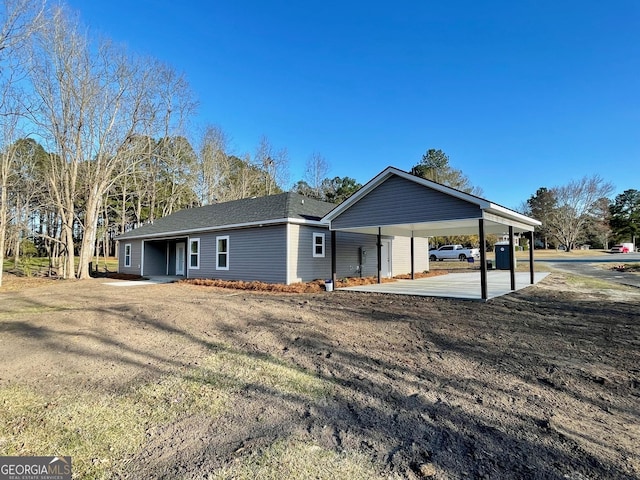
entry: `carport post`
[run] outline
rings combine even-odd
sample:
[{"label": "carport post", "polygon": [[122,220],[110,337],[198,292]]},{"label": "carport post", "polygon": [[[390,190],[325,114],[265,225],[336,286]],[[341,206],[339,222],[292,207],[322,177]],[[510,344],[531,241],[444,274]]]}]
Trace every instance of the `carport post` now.
[{"label": "carport post", "polygon": [[335,289],[337,279],[337,262],[336,257],[337,259],[336,248],[336,231],[332,229],[331,234],[331,273],[332,283]]},{"label": "carport post", "polygon": [[479,221],[480,258],[481,268],[481,296],[482,300],[487,300],[488,296],[487,289],[487,276],[486,253],[486,241],[484,227],[484,219],[480,218]]},{"label": "carport post", "polygon": [[381,229],[382,228],[378,227],[377,244],[377,283],[380,284],[382,283],[381,278],[381,270],[382,266],[381,255]]},{"label": "carport post", "polygon": [[535,282],[534,275],[534,232],[533,229],[530,233],[529,257],[530,275],[530,283],[532,286]]},{"label": "carport post", "polygon": [[411,257],[411,279],[415,281],[415,266],[414,262],[415,248],[415,240],[413,231],[412,230],[411,243],[410,245],[411,247],[410,253]]},{"label": "carport post", "polygon": [[508,230],[509,232],[509,247],[510,251],[509,260],[510,271],[511,291],[515,291],[516,287],[515,272],[515,251],[513,235],[513,226],[509,226]]}]

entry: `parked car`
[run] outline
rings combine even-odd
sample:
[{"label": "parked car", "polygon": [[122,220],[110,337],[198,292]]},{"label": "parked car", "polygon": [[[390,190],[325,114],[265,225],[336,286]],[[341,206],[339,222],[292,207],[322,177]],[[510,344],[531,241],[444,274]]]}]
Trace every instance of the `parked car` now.
[{"label": "parked car", "polygon": [[458,244],[456,245],[445,245],[437,249],[433,249],[429,251],[429,257],[430,261],[455,260],[465,261],[469,258],[480,259],[480,253],[478,248],[466,248]]},{"label": "parked car", "polygon": [[629,253],[629,247],[625,245],[620,244],[618,245],[614,245],[610,250],[611,253]]}]

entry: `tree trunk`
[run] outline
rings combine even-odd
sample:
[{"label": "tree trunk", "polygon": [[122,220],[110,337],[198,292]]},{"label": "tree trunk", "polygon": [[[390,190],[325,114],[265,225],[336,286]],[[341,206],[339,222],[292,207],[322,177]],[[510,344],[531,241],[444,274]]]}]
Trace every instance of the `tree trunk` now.
[{"label": "tree trunk", "polygon": [[7,213],[7,184],[6,175],[2,174],[2,182],[0,190],[0,287],[2,286],[3,276],[3,268],[5,252],[5,248],[6,230],[8,214]]},{"label": "tree trunk", "polygon": [[72,212],[62,228],[62,237],[66,255],[63,267],[63,278],[67,279],[71,277],[75,270],[75,256],[74,249],[73,226],[73,214]]},{"label": "tree trunk", "polygon": [[100,196],[96,195],[97,187],[94,187],[89,195],[85,210],[85,215],[83,233],[79,258],[77,274],[77,278],[82,279],[86,279],[90,278],[89,264],[93,256],[97,234],[97,222],[99,213],[101,206]]}]

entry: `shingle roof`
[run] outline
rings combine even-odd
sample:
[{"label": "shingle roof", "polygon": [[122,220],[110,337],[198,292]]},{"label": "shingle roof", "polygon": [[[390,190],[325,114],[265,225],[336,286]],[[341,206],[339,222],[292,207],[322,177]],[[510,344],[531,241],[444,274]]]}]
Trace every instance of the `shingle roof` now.
[{"label": "shingle roof", "polygon": [[165,217],[155,220],[153,224],[148,224],[120,235],[117,239],[122,239],[149,236],[158,236],[164,234],[177,234],[194,230],[203,230],[209,228],[218,230],[225,227],[287,219],[318,221],[334,208],[334,204],[328,203],[305,197],[296,193],[288,192],[275,195],[237,200],[200,207],[181,210]]}]

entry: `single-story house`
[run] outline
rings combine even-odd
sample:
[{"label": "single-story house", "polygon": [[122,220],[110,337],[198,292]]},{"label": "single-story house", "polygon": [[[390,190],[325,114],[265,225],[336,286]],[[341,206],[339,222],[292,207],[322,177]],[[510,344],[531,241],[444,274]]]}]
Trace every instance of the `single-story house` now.
[{"label": "single-story house", "polygon": [[[245,199],[182,210],[120,235],[117,239],[119,243],[119,272],[149,276],[182,276],[186,278],[210,278],[287,284],[332,278],[332,245],[329,224],[322,219],[337,205],[308,198],[296,193],[289,192],[270,196]],[[376,235],[340,232],[335,237],[336,262],[338,266],[335,273],[339,277],[374,276],[378,274],[377,248],[378,239]],[[403,236],[386,235],[381,238],[381,274],[388,277],[411,273],[410,257],[411,239]],[[429,269],[427,238],[421,238],[416,245],[420,253],[413,258],[415,272]]]},{"label": "single-story house", "polygon": [[[288,284],[330,278],[378,275],[378,281],[385,277],[429,270],[428,238],[438,236],[478,234],[481,246],[485,244],[486,234],[507,235],[511,252],[515,251],[514,238],[516,234],[528,234],[532,240],[534,230],[541,222],[482,198],[413,175],[389,166],[339,206],[290,193],[228,202],[180,211],[119,236],[119,272],[146,275],[176,275],[188,278],[212,278]],[[485,249],[480,248],[480,277],[482,298],[487,299],[487,270]],[[510,257],[511,289],[515,291],[515,254]],[[534,280],[533,250],[530,249],[530,277]]]}]

